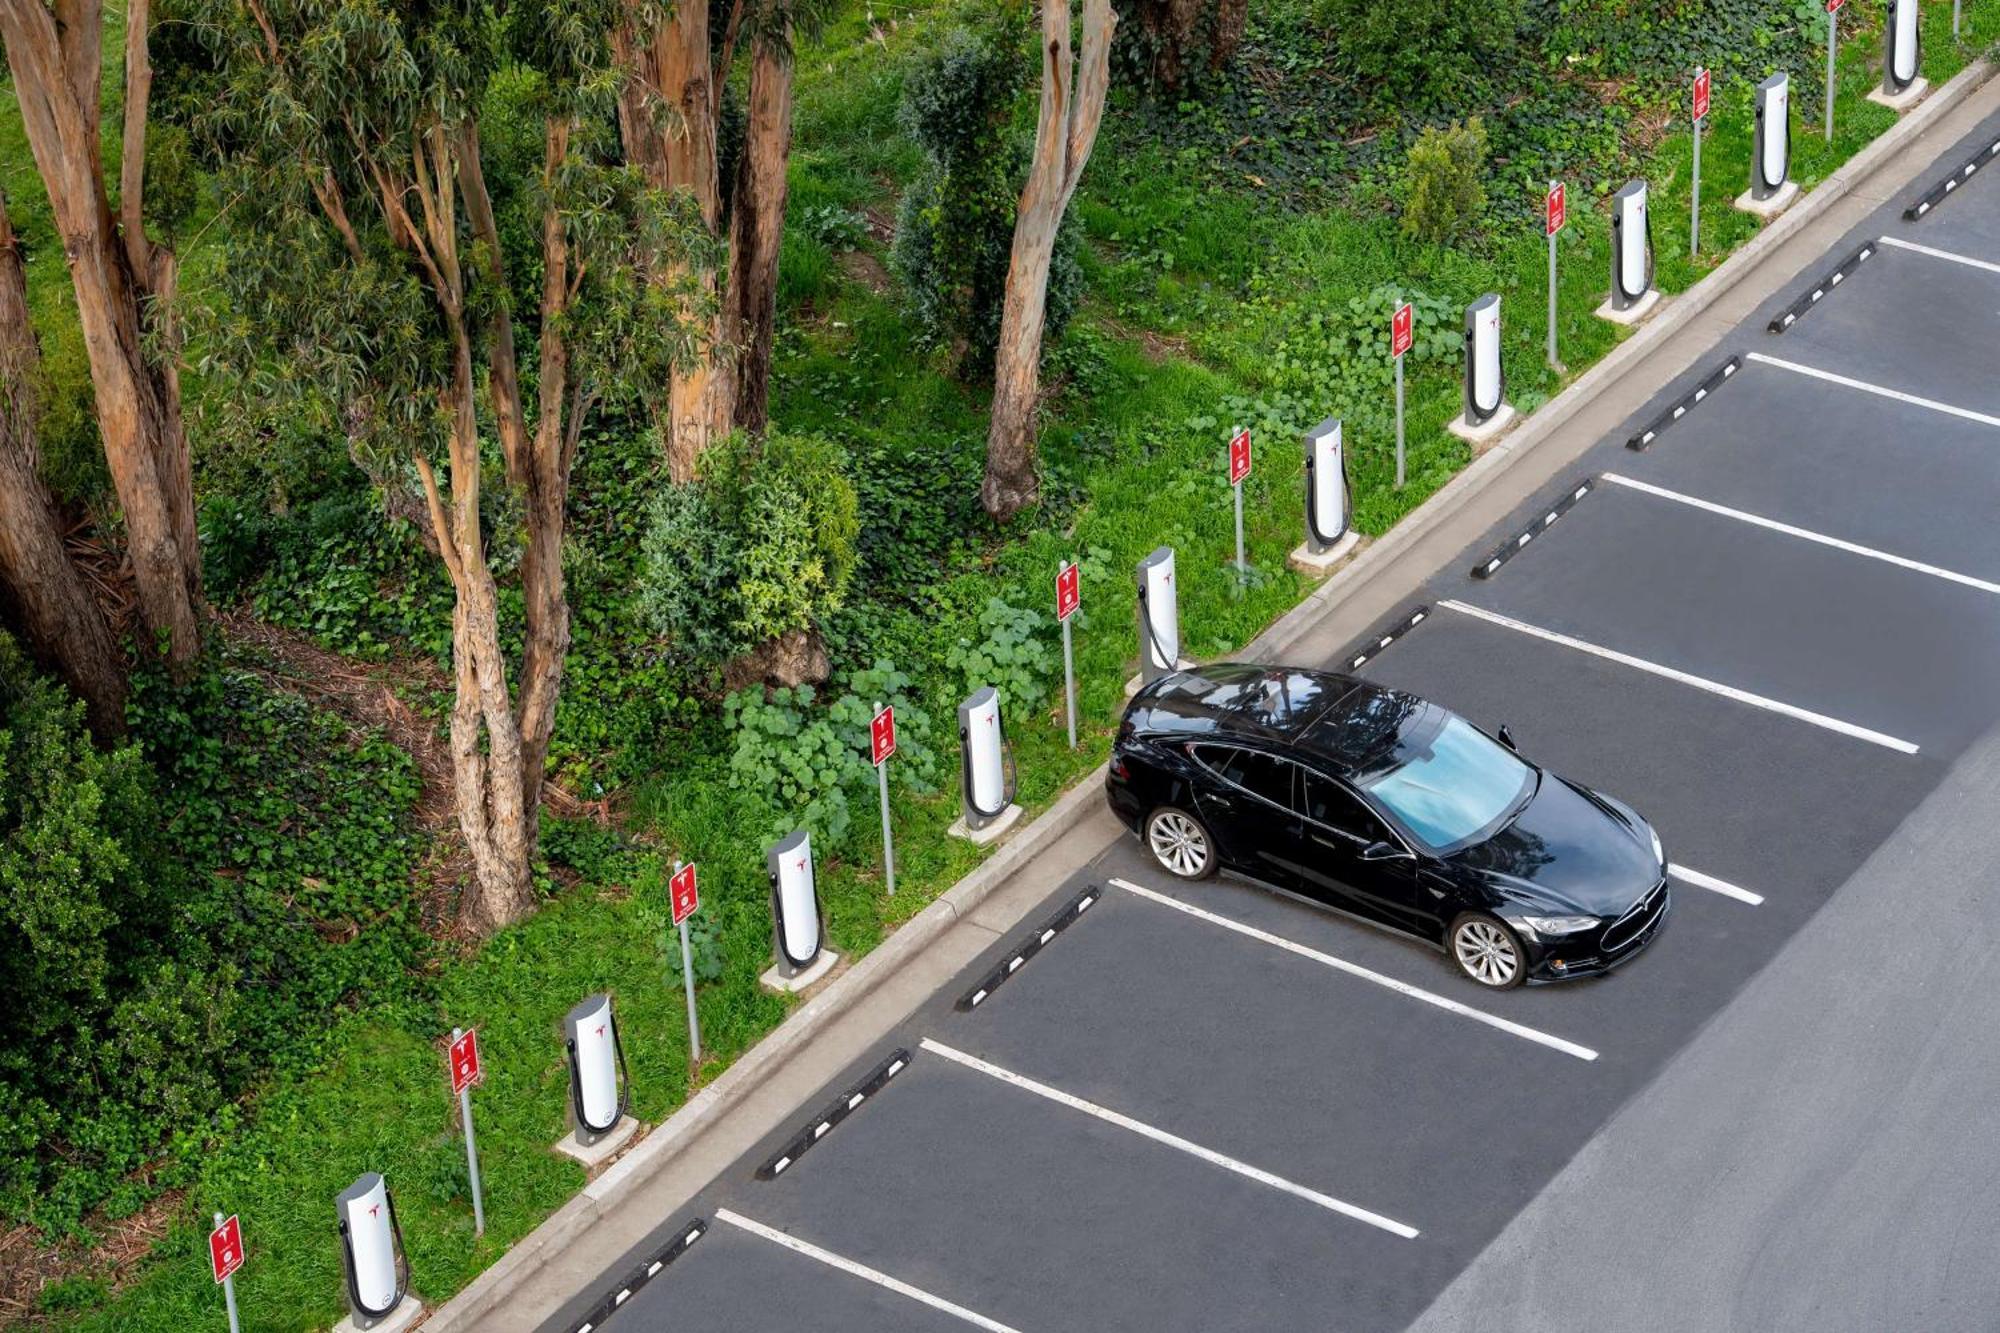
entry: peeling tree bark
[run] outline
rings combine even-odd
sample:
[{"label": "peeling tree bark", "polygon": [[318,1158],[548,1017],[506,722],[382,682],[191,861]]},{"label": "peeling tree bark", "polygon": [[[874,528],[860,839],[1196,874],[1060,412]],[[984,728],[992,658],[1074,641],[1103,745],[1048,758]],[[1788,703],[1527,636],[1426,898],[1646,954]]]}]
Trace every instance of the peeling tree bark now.
[{"label": "peeling tree bark", "polygon": [[791,141],[793,64],[787,34],[759,34],[753,44],[747,136],[732,199],[732,226],[725,326],[730,344],[739,349],[734,390],[735,425],[761,435],[768,427],[769,381],[774,340],[778,272]]},{"label": "peeling tree bark", "polygon": [[0,195],[0,587],[16,613],[26,644],[39,664],[61,677],[84,702],[92,730],[102,740],[123,734],[127,688],[122,659],[104,617],[77,569],[67,558],[52,501],[39,477],[37,442],[39,351],[28,315],[26,285],[20,252]]},{"label": "peeling tree bark", "polygon": [[141,224],[146,107],[150,84],[148,0],[131,0],[125,59],[128,86],[123,128],[120,216],[114,220],[106,191],[100,142],[99,77],[102,14],[98,0],[58,0],[53,11],[40,0],[0,0],[0,31],[31,148],[47,191],[72,278],[109,470],[121,505],[142,620],[175,668],[185,668],[199,651],[201,587],[190,464],[182,428],[179,386],[171,352],[157,356],[148,350],[147,309],[164,322],[174,294],[177,268],[173,252],[148,240]]},{"label": "peeling tree bark", "polygon": [[1108,57],[1116,19],[1109,0],[1084,0],[1081,57],[1072,56],[1070,0],[1043,0],[1041,101],[1033,157],[1018,206],[999,338],[982,504],[992,517],[1003,522],[1038,499],[1036,468],[1036,412],[1047,286],[1056,234],[1094,144],[1108,88]]}]

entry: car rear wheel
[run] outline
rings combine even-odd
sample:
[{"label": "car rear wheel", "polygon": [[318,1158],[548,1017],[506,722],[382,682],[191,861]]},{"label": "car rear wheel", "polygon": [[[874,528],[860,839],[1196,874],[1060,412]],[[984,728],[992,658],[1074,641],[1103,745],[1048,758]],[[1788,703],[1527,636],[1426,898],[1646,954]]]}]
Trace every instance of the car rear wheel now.
[{"label": "car rear wheel", "polygon": [[1467,977],[1479,985],[1496,990],[1510,989],[1521,984],[1526,974],[1526,956],[1514,932],[1502,922],[1488,915],[1469,913],[1460,916],[1453,922],[1448,939],[1449,951],[1453,960]]},{"label": "car rear wheel", "polygon": [[1218,863],[1213,839],[1205,825],[1196,817],[1175,807],[1159,807],[1147,818],[1144,842],[1157,863],[1171,874],[1186,880],[1204,880],[1214,875]]}]

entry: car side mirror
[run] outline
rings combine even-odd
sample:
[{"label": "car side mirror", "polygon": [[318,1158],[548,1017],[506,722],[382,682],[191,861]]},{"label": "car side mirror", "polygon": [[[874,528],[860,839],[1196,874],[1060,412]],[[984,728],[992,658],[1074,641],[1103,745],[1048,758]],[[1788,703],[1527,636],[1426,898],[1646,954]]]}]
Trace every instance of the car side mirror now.
[{"label": "car side mirror", "polygon": [[1511,751],[1518,753],[1518,747],[1510,728],[1504,724],[1499,727],[1497,735],[1499,741]]},{"label": "car side mirror", "polygon": [[1385,841],[1377,841],[1364,848],[1360,854],[1361,860],[1368,862],[1374,862],[1409,859],[1408,854],[1403,849]]}]

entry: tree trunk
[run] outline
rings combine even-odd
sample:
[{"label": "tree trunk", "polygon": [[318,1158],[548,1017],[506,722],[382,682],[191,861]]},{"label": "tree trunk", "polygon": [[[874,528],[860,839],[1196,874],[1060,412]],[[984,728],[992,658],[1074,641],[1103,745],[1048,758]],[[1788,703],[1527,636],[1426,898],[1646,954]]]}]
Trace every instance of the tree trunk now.
[{"label": "tree trunk", "polygon": [[20,252],[0,195],[0,585],[15,610],[29,651],[44,668],[55,673],[84,701],[92,730],[102,740],[124,734],[126,686],[121,656],[104,617],[77,569],[67,558],[52,502],[38,475],[36,388],[40,372],[39,351],[28,315],[26,287]]},{"label": "tree trunk", "polygon": [[146,3],[135,0],[130,11],[126,62],[131,102],[125,121],[123,235],[110,210],[99,143],[99,54],[101,15],[97,0],[60,0],[53,14],[41,0],[0,0],[0,29],[31,149],[46,187],[75,291],[107,463],[121,505],[142,620],[177,669],[191,662],[200,646],[200,567],[189,460],[181,423],[177,377],[170,363],[153,361],[146,349],[145,306],[163,320],[173,295],[176,272],[172,252],[149,243],[139,224],[148,72]]},{"label": "tree trunk", "polygon": [[[712,69],[708,5],[697,0],[682,0],[648,26],[644,0],[628,0],[627,15],[614,34],[614,55],[626,75],[619,99],[619,121],[626,155],[655,189],[690,192],[711,234],[719,228],[721,198],[716,135],[718,88]],[[682,303],[683,322],[690,327],[707,326],[690,363],[673,369],[663,430],[670,478],[678,483],[694,479],[702,452],[727,431],[734,415],[728,344],[713,266],[694,274],[693,289]],[[679,285],[688,275],[675,271],[658,275],[663,283]]]},{"label": "tree trunk", "polygon": [[1069,0],[1044,0],[1042,92],[1034,153],[1018,206],[997,352],[986,470],[980,498],[988,514],[1002,522],[1037,501],[1036,452],[1036,412],[1047,285],[1057,231],[1092,148],[1101,121],[1108,84],[1108,52],[1116,19],[1109,0],[1084,0],[1081,60],[1071,57]]},{"label": "tree trunk", "polygon": [[768,427],[769,381],[774,340],[778,274],[791,136],[793,67],[788,34],[758,35],[753,43],[746,142],[736,178],[732,204],[731,270],[726,295],[729,342],[739,349],[736,370],[734,417],[735,425],[761,435]]}]

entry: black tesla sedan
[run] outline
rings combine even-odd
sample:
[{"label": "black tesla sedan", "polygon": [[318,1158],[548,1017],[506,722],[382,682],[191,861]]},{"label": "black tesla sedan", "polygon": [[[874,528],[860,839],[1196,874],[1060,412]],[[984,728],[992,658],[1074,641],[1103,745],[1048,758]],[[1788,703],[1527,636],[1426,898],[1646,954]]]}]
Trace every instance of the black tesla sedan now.
[{"label": "black tesla sedan", "polygon": [[1437,944],[1475,983],[1497,989],[1604,972],[1636,955],[1658,931],[1668,912],[1667,865],[1657,833],[1628,805],[1547,771],[1518,755],[1504,726],[1497,741],[1454,713],[1416,696],[1333,673],[1246,664],[1220,664],[1166,675],[1139,691],[1126,710],[1110,764],[1107,800],[1163,869],[1183,879],[1204,880],[1222,866]]}]

